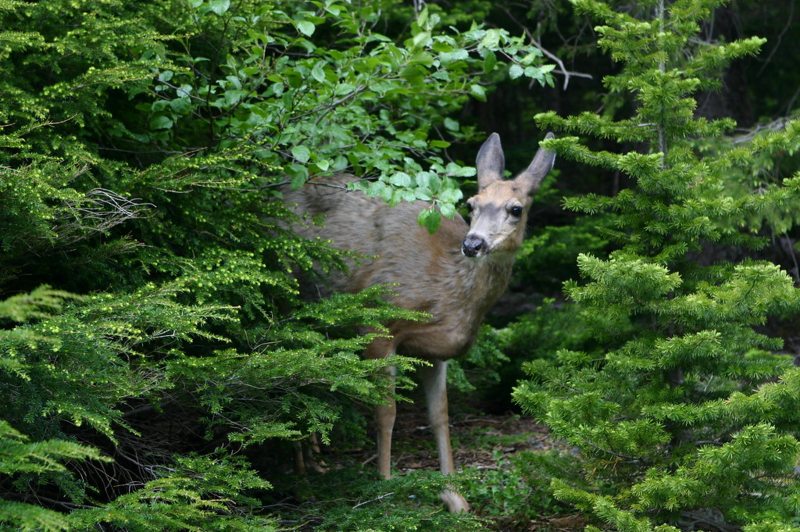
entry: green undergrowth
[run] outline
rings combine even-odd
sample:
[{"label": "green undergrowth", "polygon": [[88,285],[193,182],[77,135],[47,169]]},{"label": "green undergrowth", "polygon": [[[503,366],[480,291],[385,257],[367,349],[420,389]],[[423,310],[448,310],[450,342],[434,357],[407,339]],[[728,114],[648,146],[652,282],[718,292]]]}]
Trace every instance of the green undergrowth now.
[{"label": "green undergrowth", "polygon": [[286,493],[289,500],[277,501],[284,519],[281,524],[287,527],[303,530],[480,530],[486,528],[487,522],[476,514],[449,514],[439,501],[438,494],[448,481],[434,471],[418,471],[397,475],[391,480],[379,480],[373,467],[354,465],[325,474],[316,474],[301,478],[290,476],[285,477],[286,484],[276,483],[276,491]]},{"label": "green undergrowth", "polygon": [[463,492],[472,505],[474,511],[485,519],[489,529],[497,530],[528,530],[534,522],[546,523],[550,519],[568,513],[566,506],[557,501],[550,490],[549,479],[554,473],[569,474],[574,469],[574,462],[569,455],[558,451],[523,451],[506,456],[499,452],[495,452],[496,467],[483,469],[469,468],[464,473]]},{"label": "green undergrowth", "polygon": [[[459,474],[445,478],[437,472],[435,444],[428,430],[420,429],[422,405],[402,406],[398,419],[399,424],[392,449],[396,466],[392,480],[378,479],[371,455],[374,451],[372,440],[334,442],[332,447],[324,449],[322,460],[331,469],[325,473],[310,473],[302,477],[288,471],[274,483],[273,500],[265,506],[268,511],[282,516],[281,527],[302,530],[528,530],[533,526],[546,531],[548,520],[570,513],[566,505],[557,501],[553,495],[549,480],[553,476],[575,474],[573,457],[566,450],[549,448],[552,444],[546,434],[517,424],[519,417],[512,415],[497,417],[472,417],[459,413],[471,407],[460,403],[455,406],[456,413],[452,437],[454,449],[462,467]],[[457,515],[448,513],[439,499],[440,491],[449,486],[455,487],[471,504],[471,513]]]}]

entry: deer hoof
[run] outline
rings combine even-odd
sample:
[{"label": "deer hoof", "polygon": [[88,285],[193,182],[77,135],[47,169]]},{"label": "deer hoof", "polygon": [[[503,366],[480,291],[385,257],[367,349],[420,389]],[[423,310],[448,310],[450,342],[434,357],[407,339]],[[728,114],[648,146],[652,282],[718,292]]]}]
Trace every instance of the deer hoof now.
[{"label": "deer hoof", "polygon": [[449,512],[454,513],[468,512],[470,508],[466,500],[458,493],[451,490],[445,490],[440,494],[440,498],[445,504]]}]

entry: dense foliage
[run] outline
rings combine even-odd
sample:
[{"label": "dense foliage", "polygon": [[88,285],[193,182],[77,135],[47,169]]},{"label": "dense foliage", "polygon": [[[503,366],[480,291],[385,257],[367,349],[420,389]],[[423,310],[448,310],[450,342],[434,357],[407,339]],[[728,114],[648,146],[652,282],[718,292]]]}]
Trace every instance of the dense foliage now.
[{"label": "dense foliage", "polygon": [[[681,527],[705,511],[722,523],[767,530],[800,526],[796,475],[800,376],[787,355],[798,308],[793,242],[798,219],[797,124],[783,119],[757,132],[739,132],[726,112],[714,113],[696,103],[729,94],[736,60],[754,56],[764,42],[755,36],[735,41],[725,20],[717,0],[619,3],[532,1],[520,8],[479,0],[442,2],[316,0],[0,1],[0,338],[0,527],[19,529],[272,529],[283,525],[362,529],[522,527],[543,514],[580,512],[598,526],[639,530],[664,523]],[[497,316],[451,376],[459,390],[507,402],[523,360],[527,374],[513,398],[569,446],[568,452],[522,453],[486,471],[468,470],[458,482],[480,516],[442,514],[435,497],[444,482],[438,474],[410,474],[382,485],[359,469],[330,473],[312,484],[285,474],[292,455],[315,433],[325,442],[367,440],[364,412],[385,395],[384,365],[405,369],[400,391],[410,389],[414,359],[362,360],[358,354],[389,318],[425,319],[383,303],[381,288],[319,299],[311,288],[315,276],[343,266],[343,257],[324,243],[294,236],[278,187],[347,171],[363,178],[356,187],[388,201],[430,200],[419,221],[433,231],[472,187],[474,147],[487,130],[501,129],[513,165],[533,153],[533,113],[540,128],[555,129],[561,177],[545,181],[531,217],[536,228],[520,254],[515,288],[526,302],[517,316]],[[765,96],[748,114],[773,118],[790,95],[758,78],[751,84]],[[786,91],[792,90],[791,57],[770,52]],[[764,29],[789,38],[768,7],[747,5],[750,13],[772,13]],[[609,65],[594,45],[590,19],[599,23],[600,46],[618,65]],[[563,91],[569,67],[592,72],[594,82],[574,72]],[[554,56],[540,44],[564,37]],[[286,509],[286,493],[300,503]]]},{"label": "dense foliage", "polygon": [[[2,236],[1,381],[3,411],[0,520],[13,527],[57,529],[107,524],[124,528],[191,528],[270,527],[270,516],[258,511],[258,493],[269,489],[267,462],[254,467],[241,451],[276,440],[296,441],[315,431],[326,440],[340,414],[351,402],[374,403],[383,397],[378,369],[390,362],[408,367],[407,361],[364,361],[357,356],[372,336],[357,334],[356,327],[377,330],[389,317],[419,318],[382,304],[380,289],[308,303],[301,298],[297,272],[340,266],[341,260],[324,243],[301,240],[286,230],[287,213],[275,188],[286,180],[299,187],[308,176],[347,171],[379,178],[364,187],[390,201],[420,197],[434,202],[424,221],[434,229],[440,212],[451,217],[460,194],[453,179],[475,171],[440,156],[452,140],[470,136],[448,114],[469,98],[485,99],[486,83],[507,72],[551,82],[537,49],[503,31],[472,26],[461,32],[441,27],[438,15],[424,11],[410,28],[389,38],[377,32],[381,10],[342,2],[114,1],[2,3],[2,168],[0,230]],[[385,2],[386,11],[407,19],[411,12]]]}]

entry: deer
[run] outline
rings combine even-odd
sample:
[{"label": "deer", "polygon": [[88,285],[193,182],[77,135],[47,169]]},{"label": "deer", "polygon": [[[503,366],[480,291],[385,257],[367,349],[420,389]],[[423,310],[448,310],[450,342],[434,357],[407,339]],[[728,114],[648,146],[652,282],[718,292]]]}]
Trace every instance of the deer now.
[{"label": "deer", "polygon": [[[448,360],[465,353],[473,343],[485,315],[507,288],[516,252],[522,244],[533,196],[555,163],[555,152],[540,147],[528,167],[512,179],[503,179],[505,159],[499,134],[493,132],[479,149],[476,159],[478,192],[465,202],[471,213],[469,225],[458,213],[451,219],[443,218],[440,227],[432,234],[418,223],[418,214],[431,205],[422,201],[400,203],[394,206],[345,186],[355,177],[344,175],[309,183],[296,190],[284,189],[284,200],[298,213],[323,218],[323,225],[307,223],[295,229],[302,236],[327,240],[335,247],[357,253],[365,261],[353,265],[347,274],[331,280],[332,288],[338,291],[356,292],[376,284],[393,286],[387,297],[398,306],[427,313],[431,318],[425,322],[400,321],[388,324],[389,335],[373,339],[362,356],[375,359],[399,353],[429,361],[430,365],[419,369],[426,399],[429,423],[436,443],[441,474],[451,476],[455,468],[450,438],[446,382]],[[386,368],[391,390],[384,403],[376,407],[378,474],[385,479],[391,478],[391,443],[396,414],[394,394],[395,367]],[[465,497],[448,487],[439,496],[450,512],[470,511]]]}]

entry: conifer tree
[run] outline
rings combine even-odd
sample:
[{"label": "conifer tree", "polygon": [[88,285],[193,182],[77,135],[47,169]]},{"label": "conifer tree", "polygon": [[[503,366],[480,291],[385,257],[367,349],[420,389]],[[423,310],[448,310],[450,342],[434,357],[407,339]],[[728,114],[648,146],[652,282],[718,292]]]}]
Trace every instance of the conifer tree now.
[{"label": "conifer tree", "polygon": [[[515,400],[580,452],[583,478],[554,478],[554,494],[608,526],[621,530],[671,529],[686,522],[743,525],[750,530],[775,530],[797,525],[800,491],[794,472],[800,446],[796,438],[800,420],[800,371],[781,350],[783,343],[764,328],[768,318],[796,315],[799,297],[790,277],[777,264],[745,258],[734,262],[720,257],[744,256],[764,243],[763,228],[776,224],[781,232],[795,223],[800,175],[764,186],[755,195],[750,176],[756,153],[774,148],[796,150],[798,138],[797,123],[732,149],[728,136],[735,125],[731,119],[706,119],[695,115],[697,93],[718,88],[721,73],[730,61],[758,51],[764,40],[754,37],[723,44],[699,40],[700,25],[721,2],[704,0],[648,1],[627,12],[616,11],[609,3],[592,0],[572,0],[576,9],[598,21],[599,44],[620,66],[619,73],[604,77],[609,111],[601,115],[589,112],[564,118],[548,112],[535,117],[541,126],[562,132],[562,136],[545,144],[561,156],[592,167],[622,173],[631,184],[612,197],[590,195],[566,200],[567,208],[595,217],[616,249],[604,258],[583,254],[577,261],[582,280],[566,282],[565,291],[573,307],[571,311],[586,329],[580,341],[559,349],[553,358],[531,361],[526,368],[529,378],[514,389]],[[619,152],[593,149],[575,133],[619,144]],[[628,115],[613,116],[619,108]]]}]

